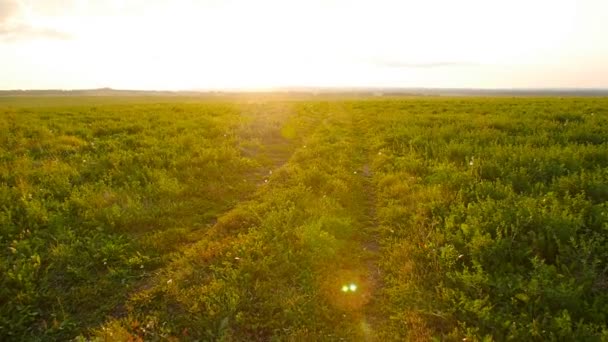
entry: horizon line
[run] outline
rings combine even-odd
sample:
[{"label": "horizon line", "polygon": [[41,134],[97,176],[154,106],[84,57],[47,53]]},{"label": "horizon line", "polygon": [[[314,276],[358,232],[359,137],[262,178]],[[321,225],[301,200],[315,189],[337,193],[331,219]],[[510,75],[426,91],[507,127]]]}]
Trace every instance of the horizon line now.
[{"label": "horizon line", "polygon": [[279,87],[228,87],[206,88],[182,89],[148,89],[126,88],[98,87],[100,88],[24,88],[0,89],[0,92],[40,92],[45,91],[49,92],[53,91],[60,92],[97,91],[138,92],[169,92],[173,93],[188,92],[206,93],[211,92],[274,92],[297,91],[396,91],[419,90],[459,91],[608,91],[608,87],[490,87],[411,87],[389,86],[281,86]]}]

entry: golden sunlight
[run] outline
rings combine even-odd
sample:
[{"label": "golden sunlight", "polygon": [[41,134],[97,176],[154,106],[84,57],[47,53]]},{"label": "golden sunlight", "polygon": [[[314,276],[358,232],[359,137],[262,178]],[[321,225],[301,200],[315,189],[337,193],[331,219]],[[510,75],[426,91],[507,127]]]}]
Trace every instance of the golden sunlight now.
[{"label": "golden sunlight", "polygon": [[368,86],[415,87],[589,87],[606,86],[608,47],[602,43],[607,23],[598,14],[608,12],[608,2],[592,0],[541,0],[532,2],[521,0],[506,2],[474,0],[458,1],[324,1],[288,2],[275,0],[241,1],[68,1],[5,0],[0,17],[0,61],[4,67],[0,88],[79,88],[104,87],[146,89],[261,89],[290,86],[349,87]]}]

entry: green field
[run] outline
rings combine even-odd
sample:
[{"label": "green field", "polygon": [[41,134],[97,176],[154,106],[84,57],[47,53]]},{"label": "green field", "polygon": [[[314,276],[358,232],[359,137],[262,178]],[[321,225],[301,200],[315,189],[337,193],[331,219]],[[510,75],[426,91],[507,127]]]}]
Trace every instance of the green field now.
[{"label": "green field", "polygon": [[59,340],[128,341],[258,341],[425,341],[430,340],[461,341],[608,341],[608,98],[470,98],[412,97],[378,98],[258,96],[253,95],[222,97],[0,97],[0,341]]}]

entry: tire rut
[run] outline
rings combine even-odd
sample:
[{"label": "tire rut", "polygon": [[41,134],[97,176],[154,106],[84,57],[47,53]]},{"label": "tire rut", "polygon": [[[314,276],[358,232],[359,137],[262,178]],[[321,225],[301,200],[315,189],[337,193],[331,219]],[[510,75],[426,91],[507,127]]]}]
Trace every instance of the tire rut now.
[{"label": "tire rut", "polygon": [[382,323],[385,319],[381,314],[379,306],[380,294],[383,287],[383,282],[381,270],[378,264],[381,251],[381,247],[379,243],[376,198],[376,190],[373,181],[373,171],[370,165],[371,154],[365,142],[365,130],[360,121],[356,121],[353,117],[353,132],[357,142],[356,147],[363,164],[360,168],[363,180],[365,222],[364,237],[361,243],[362,247],[366,253],[366,263],[368,280],[371,286],[371,298],[364,308],[364,320],[362,324],[365,341],[379,341]]},{"label": "tire rut", "polygon": [[[192,231],[189,241],[180,246],[181,253],[195,246],[198,242],[212,237],[226,239],[230,239],[230,236],[224,236],[219,233],[218,223],[220,218],[230,213],[241,204],[252,200],[263,187],[268,185],[267,182],[272,173],[277,171],[287,164],[297,150],[297,143],[286,138],[273,134],[261,137],[262,147],[255,150],[241,149],[242,156],[253,159],[259,158],[261,156],[264,160],[263,165],[243,175],[243,180],[255,185],[255,191],[250,193],[240,201],[212,219],[206,225],[207,229]],[[127,301],[114,308],[110,313],[108,318],[115,319],[125,318],[128,314],[126,307],[128,300],[137,294],[150,290],[160,284],[157,278],[159,278],[165,269],[171,265],[173,261],[169,261],[167,264],[155,270],[148,276],[135,284],[127,297]],[[313,133],[321,123],[316,121],[312,126],[307,128],[307,131],[302,138]],[[294,115],[295,110],[291,107],[286,110],[292,111],[290,115]]]}]

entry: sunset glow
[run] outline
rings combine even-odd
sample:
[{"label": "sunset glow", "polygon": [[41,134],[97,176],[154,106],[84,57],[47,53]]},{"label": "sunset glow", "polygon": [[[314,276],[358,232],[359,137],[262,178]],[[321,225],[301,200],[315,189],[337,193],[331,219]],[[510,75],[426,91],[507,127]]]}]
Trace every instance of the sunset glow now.
[{"label": "sunset glow", "polygon": [[602,17],[608,12],[608,2],[600,0],[483,1],[479,0],[451,1],[319,1],[229,1],[209,0],[205,1],[35,0],[0,0],[0,89],[88,88],[103,87],[138,89],[207,89],[264,88],[297,86],[480,87],[608,87],[608,46],[605,42],[608,24]]}]

